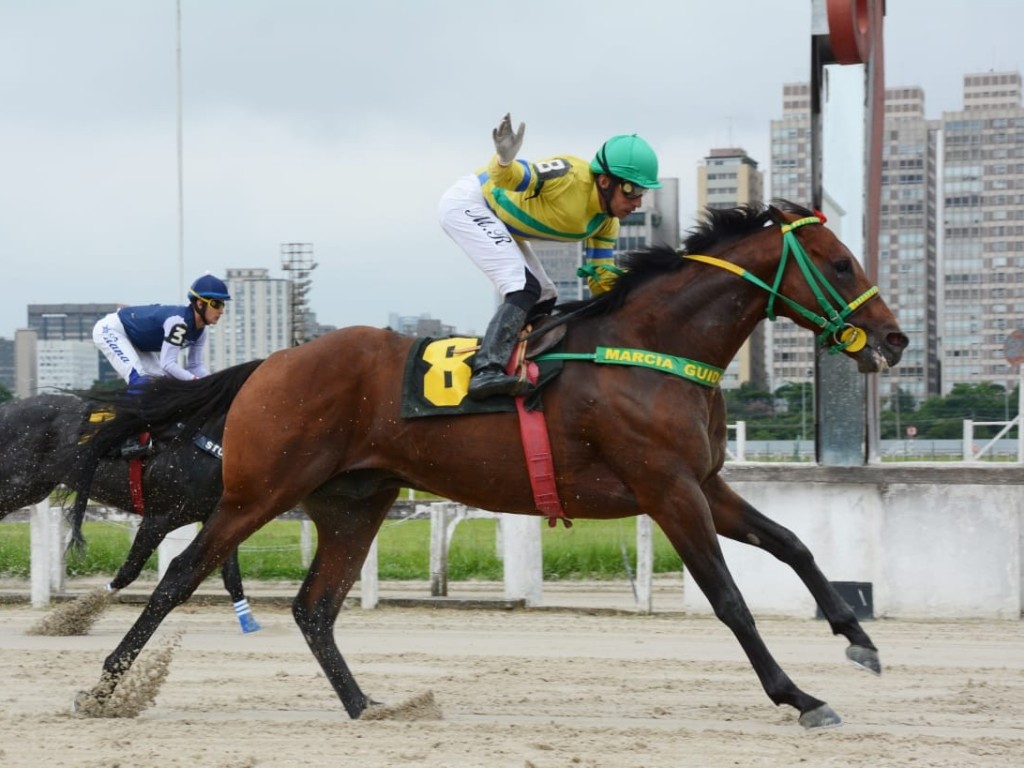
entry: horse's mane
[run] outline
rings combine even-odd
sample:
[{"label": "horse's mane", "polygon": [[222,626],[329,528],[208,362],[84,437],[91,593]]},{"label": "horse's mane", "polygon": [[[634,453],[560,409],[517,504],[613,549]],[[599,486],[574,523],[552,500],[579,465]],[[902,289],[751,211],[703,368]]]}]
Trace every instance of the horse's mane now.
[{"label": "horse's mane", "polygon": [[690,263],[680,255],[712,252],[776,223],[773,215],[777,210],[803,216],[814,215],[811,210],[786,200],[776,198],[771,205],[755,202],[728,209],[705,208],[697,225],[690,229],[679,250],[663,245],[630,251],[620,256],[620,266],[626,270],[608,292],[591,298],[559,304],[555,309],[556,316],[572,314],[575,319],[608,314],[621,306],[629,295],[638,287],[656,276],[678,271]]}]

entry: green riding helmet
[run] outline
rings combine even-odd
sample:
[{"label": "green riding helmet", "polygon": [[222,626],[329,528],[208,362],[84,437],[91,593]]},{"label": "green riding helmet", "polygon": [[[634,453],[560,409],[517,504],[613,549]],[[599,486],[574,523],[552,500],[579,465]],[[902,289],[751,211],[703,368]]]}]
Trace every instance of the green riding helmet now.
[{"label": "green riding helmet", "polygon": [[613,136],[601,146],[590,165],[590,169],[596,174],[606,174],[647,189],[656,189],[662,186],[658,179],[658,161],[655,152],[644,139],[635,134]]}]

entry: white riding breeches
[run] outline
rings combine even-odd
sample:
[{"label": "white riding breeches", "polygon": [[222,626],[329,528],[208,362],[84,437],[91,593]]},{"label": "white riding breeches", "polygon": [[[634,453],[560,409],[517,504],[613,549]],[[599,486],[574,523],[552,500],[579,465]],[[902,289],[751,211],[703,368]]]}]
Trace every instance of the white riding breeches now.
[{"label": "white riding breeches", "polygon": [[144,376],[160,377],[166,375],[160,364],[160,352],[141,352],[136,350],[128,338],[118,315],[114,312],[106,316],[96,323],[93,330],[93,341],[104,355],[121,378],[127,383],[133,370]]},{"label": "white riding breeches", "polygon": [[528,242],[515,241],[503,222],[488,208],[481,193],[479,181],[475,175],[468,175],[461,178],[445,192],[440,201],[438,211],[440,223],[445,232],[465,251],[470,258],[490,279],[503,299],[508,294],[524,289],[526,282],[525,268],[538,280],[541,289],[540,300],[557,298],[557,290]]}]

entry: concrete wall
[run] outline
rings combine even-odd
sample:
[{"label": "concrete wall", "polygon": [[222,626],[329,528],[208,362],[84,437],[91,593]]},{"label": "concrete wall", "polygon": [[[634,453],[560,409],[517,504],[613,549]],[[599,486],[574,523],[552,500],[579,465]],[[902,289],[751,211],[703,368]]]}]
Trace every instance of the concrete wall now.
[{"label": "concrete wall", "polygon": [[[844,467],[748,465],[732,464],[722,473],[732,487],[762,512],[794,532],[807,544],[828,580],[871,582],[875,618],[988,618],[1020,620],[1024,606],[1024,468],[1019,465],[889,465],[874,467]],[[722,539],[723,552],[732,573],[754,615],[815,616],[813,599],[791,569],[757,548]],[[685,603],[689,611],[710,612],[709,603],[689,576],[684,577]]]}]

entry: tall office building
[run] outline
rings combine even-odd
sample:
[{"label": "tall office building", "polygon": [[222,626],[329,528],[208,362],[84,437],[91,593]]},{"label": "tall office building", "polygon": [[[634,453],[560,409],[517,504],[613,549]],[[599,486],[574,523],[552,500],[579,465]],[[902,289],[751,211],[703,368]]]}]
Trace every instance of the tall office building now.
[{"label": "tall office building", "polygon": [[[97,380],[104,382],[119,380],[118,375],[92,342],[92,331],[97,321],[122,306],[114,303],[63,303],[59,304],[30,304],[27,308],[28,329],[36,335],[22,335],[20,343],[25,344],[34,338],[38,349],[30,355],[25,351],[17,356],[18,365],[30,363],[38,368],[33,371],[19,371],[16,376],[24,382],[32,381],[31,390],[26,395],[19,391],[19,397],[56,387],[89,388]],[[63,353],[69,357],[65,364],[59,361]],[[62,342],[75,342],[66,345]],[[90,354],[93,360],[87,361]]]},{"label": "tall office building", "polygon": [[985,382],[1014,385],[1017,373],[1003,357],[1006,335],[1024,326],[1024,114],[1021,97],[1021,76],[1019,72],[993,72],[965,75],[963,83],[963,111],[943,113],[942,246],[943,261],[941,343],[941,388],[944,395],[957,383],[979,384]]},{"label": "tall office building", "polygon": [[53,339],[38,339],[36,343],[36,358],[37,372],[35,386],[36,393],[57,393],[68,390],[88,390],[99,378],[99,357],[97,348],[91,340]]},{"label": "tall office building", "polygon": [[879,392],[883,400],[894,397],[898,390],[911,395],[917,402],[939,394],[937,282],[938,278],[936,210],[936,152],[939,122],[926,120],[924,92],[919,86],[886,89],[878,254],[879,258],[878,283],[880,291],[911,341],[899,365],[880,375]]},{"label": "tall office building", "polygon": [[582,244],[578,242],[532,241],[530,246],[540,261],[549,277],[556,286],[560,302],[584,298],[585,285],[577,275],[577,269],[582,265]]},{"label": "tall office building", "polygon": [[[763,177],[758,168],[758,163],[741,148],[713,148],[704,159],[704,164],[698,169],[697,184],[698,207],[702,211],[706,208],[716,209],[733,208],[742,204],[763,202],[764,198]],[[768,383],[765,362],[765,340],[767,323],[763,322],[758,325],[728,366],[720,384],[724,389],[737,389],[743,384],[748,384],[758,390],[766,390]]]},{"label": "tall office building", "polygon": [[[788,83],[783,86],[783,109],[781,119],[770,121],[770,193],[772,198],[786,199],[801,205],[809,205],[812,199],[811,176],[811,130],[810,87],[808,83]],[[812,381],[814,372],[814,336],[786,318],[779,318],[773,322],[764,323],[767,364],[768,390],[773,392],[786,383],[800,384]]]},{"label": "tall office building", "polygon": [[264,358],[273,352],[291,346],[291,285],[289,280],[270,277],[267,268],[231,268],[226,271],[225,280],[232,298],[218,324],[210,328],[207,343],[207,365],[213,372],[257,358]]},{"label": "tall office building", "polygon": [[758,163],[741,148],[713,148],[704,159],[704,163],[698,170],[698,209],[702,211],[706,208],[732,208],[745,203],[760,202],[764,200],[763,176],[758,169]]},{"label": "tall office building", "polygon": [[13,339],[0,338],[0,385],[13,394],[16,386],[15,361],[15,344]]},{"label": "tall office building", "polygon": [[27,309],[28,327],[36,331],[40,340],[91,340],[94,325],[100,319],[123,305],[108,303],[64,303],[62,304],[30,304]]}]

